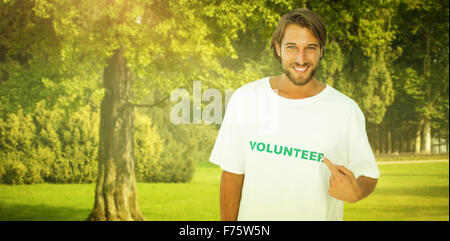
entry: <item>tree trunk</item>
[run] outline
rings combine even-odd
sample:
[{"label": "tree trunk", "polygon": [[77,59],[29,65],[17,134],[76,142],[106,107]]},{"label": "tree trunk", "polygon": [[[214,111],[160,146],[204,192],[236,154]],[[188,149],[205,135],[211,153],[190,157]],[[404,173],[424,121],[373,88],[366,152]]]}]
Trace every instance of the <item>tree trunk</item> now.
[{"label": "tree trunk", "polygon": [[425,122],[424,120],[423,134],[424,142],[424,146],[423,153],[426,154],[431,154],[431,122],[430,120],[426,120]]},{"label": "tree trunk", "polygon": [[388,126],[387,133],[387,153],[390,154],[392,153],[392,141],[391,130]]},{"label": "tree trunk", "polygon": [[404,152],[411,152],[412,148],[411,150],[412,143],[411,145],[412,142],[412,138],[413,139],[411,134],[409,130],[407,134],[406,141],[405,139],[406,144]]},{"label": "tree trunk", "polygon": [[131,88],[133,83],[133,78],[131,73],[126,66],[126,62],[123,56],[125,49],[120,47],[113,55],[105,68],[103,81],[105,90],[105,95],[101,104],[100,131],[100,136],[98,158],[99,165],[94,207],[87,220],[93,221],[114,220],[145,220],[138,207],[137,198],[137,191],[134,167],[134,140],[133,136],[134,132],[134,109],[131,103],[133,97]]},{"label": "tree trunk", "polygon": [[410,136],[408,144],[408,148],[407,152],[410,153],[412,153],[415,149],[415,134],[412,130],[410,134],[409,136]]},{"label": "tree trunk", "polygon": [[393,147],[392,134],[392,127],[390,110],[388,110],[385,115],[385,119],[386,139],[386,151],[388,154],[392,154]]},{"label": "tree trunk", "polygon": [[385,148],[384,132],[384,127],[382,123],[379,129],[379,146],[380,154],[385,154],[385,150],[384,146]]},{"label": "tree trunk", "polygon": [[417,128],[415,142],[415,153],[418,154],[420,153],[421,149],[421,135],[422,131],[423,121],[420,121],[419,126]]},{"label": "tree trunk", "polygon": [[446,153],[449,153],[449,138],[447,134],[446,141]]},{"label": "tree trunk", "polygon": [[[431,27],[426,30],[425,35],[424,35],[426,43],[426,47],[424,59],[424,72],[426,79],[428,83],[431,79],[431,63],[430,40],[430,31]],[[422,153],[426,154],[430,154],[431,152],[431,123],[430,118],[426,116],[425,120],[421,123],[423,123],[423,144]],[[426,85],[425,92],[425,101],[430,101],[432,98],[432,94],[429,85]],[[429,26],[431,26],[432,22],[431,18],[430,17]]]}]

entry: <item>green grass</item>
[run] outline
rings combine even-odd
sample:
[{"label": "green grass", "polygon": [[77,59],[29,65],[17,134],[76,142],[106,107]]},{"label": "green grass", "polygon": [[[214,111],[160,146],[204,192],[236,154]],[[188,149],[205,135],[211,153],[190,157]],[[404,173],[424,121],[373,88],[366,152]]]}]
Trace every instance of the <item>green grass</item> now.
[{"label": "green grass", "polygon": [[375,191],[367,198],[353,204],[346,203],[344,207],[344,220],[360,220],[411,221],[421,220],[426,221],[432,220],[445,221],[449,220],[449,162],[441,162],[439,163],[420,163],[379,165],[381,175]]},{"label": "green grass", "polygon": [[22,221],[31,220],[29,221],[40,220],[50,221],[57,220],[82,220],[86,218],[93,206],[95,184],[45,184],[23,185],[1,185],[0,187],[0,220],[18,220]]},{"label": "green grass", "polygon": [[[354,204],[345,204],[344,220],[449,220],[449,162],[442,163],[421,163],[380,165],[381,177],[374,193],[366,199]],[[219,220],[219,194],[220,168],[208,163],[201,163],[191,183],[138,183],[139,207],[148,220]],[[37,184],[35,185],[0,185],[0,220],[85,220],[93,206],[95,184]]]},{"label": "green grass", "polygon": [[444,159],[448,160],[450,155],[446,154],[403,154],[399,155],[393,154],[386,154],[384,155],[376,155],[376,158],[377,162],[396,161],[401,161],[405,160],[409,161],[416,160],[439,160]]},{"label": "green grass", "polygon": [[197,169],[193,179],[190,183],[138,183],[139,206],[147,220],[154,220],[191,221],[195,221],[200,220],[204,221],[220,219],[219,200],[219,188],[221,169],[213,164],[205,163],[201,163]]},{"label": "green grass", "polygon": [[[182,220],[220,220],[219,205],[219,185],[221,170],[217,166],[207,163],[202,163],[197,169],[193,179],[190,183],[138,183],[138,201],[140,209],[148,220],[169,220],[173,221]],[[62,220],[82,220],[86,219],[93,207],[94,199],[95,184],[44,184],[22,185],[8,185],[0,184],[0,220],[43,220],[47,221]]]}]

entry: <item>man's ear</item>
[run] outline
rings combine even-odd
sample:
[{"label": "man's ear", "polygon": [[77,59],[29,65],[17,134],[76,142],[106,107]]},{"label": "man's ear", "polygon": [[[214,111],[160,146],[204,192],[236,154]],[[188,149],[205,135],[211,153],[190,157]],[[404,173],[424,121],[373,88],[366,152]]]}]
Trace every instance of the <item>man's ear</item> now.
[{"label": "man's ear", "polygon": [[273,43],[275,44],[276,51],[278,55],[279,58],[281,58],[281,50],[280,46],[278,42]]},{"label": "man's ear", "polygon": [[319,59],[323,59],[322,58],[324,54],[324,50],[322,47],[321,52]]}]

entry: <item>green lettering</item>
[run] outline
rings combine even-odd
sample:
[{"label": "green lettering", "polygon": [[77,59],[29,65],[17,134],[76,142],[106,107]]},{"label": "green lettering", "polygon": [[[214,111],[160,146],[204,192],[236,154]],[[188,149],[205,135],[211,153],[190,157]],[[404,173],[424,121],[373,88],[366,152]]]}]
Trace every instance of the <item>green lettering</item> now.
[{"label": "green lettering", "polygon": [[286,155],[287,152],[289,156],[292,156],[292,148],[284,147],[284,151],[283,155]]},{"label": "green lettering", "polygon": [[306,159],[307,160],[308,159],[308,155],[309,151],[305,150],[303,150],[302,153],[301,157],[302,159]]},{"label": "green lettering", "polygon": [[325,156],[324,155],[323,153],[318,153],[318,156],[317,161],[319,162],[323,162],[323,159],[321,159]]},{"label": "green lettering", "polygon": [[[263,151],[265,150],[265,144],[263,143],[258,143],[257,146],[257,150],[262,152]],[[261,147],[263,148],[260,148]]]},{"label": "green lettering", "polygon": [[323,162],[324,153],[319,153],[319,152],[304,150],[299,149],[280,145],[275,144],[273,148],[271,149],[270,147],[271,143],[265,143],[254,141],[249,141],[250,146],[252,150],[256,150],[255,149],[260,152],[274,153],[280,155],[281,155],[282,152],[284,156],[289,155],[287,156],[292,157],[293,153],[293,149],[295,152],[295,158],[299,158],[312,161]]},{"label": "green lettering", "polygon": [[281,145],[279,151],[277,151],[277,146],[276,144],[274,150],[275,154],[281,154],[281,153],[283,149],[283,148]]},{"label": "green lettering", "polygon": [[256,142],[254,142],[250,141],[251,149],[254,150],[255,145],[256,147]]}]

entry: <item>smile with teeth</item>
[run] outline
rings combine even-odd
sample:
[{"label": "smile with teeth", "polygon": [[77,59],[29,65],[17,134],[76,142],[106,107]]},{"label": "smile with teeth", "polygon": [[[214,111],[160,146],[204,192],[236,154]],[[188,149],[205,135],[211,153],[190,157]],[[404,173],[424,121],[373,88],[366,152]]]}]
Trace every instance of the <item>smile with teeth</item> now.
[{"label": "smile with teeth", "polygon": [[307,71],[309,68],[309,66],[295,67],[294,65],[293,69],[297,72],[303,73]]}]

